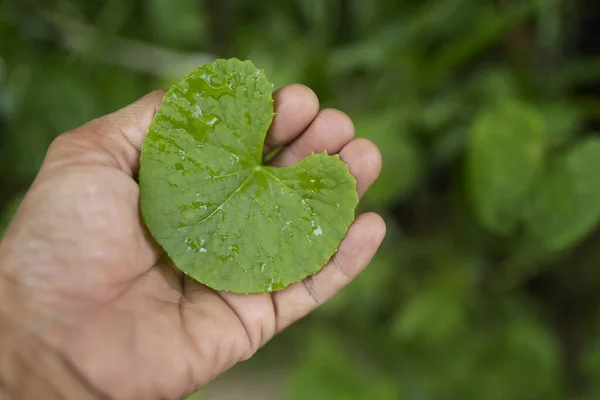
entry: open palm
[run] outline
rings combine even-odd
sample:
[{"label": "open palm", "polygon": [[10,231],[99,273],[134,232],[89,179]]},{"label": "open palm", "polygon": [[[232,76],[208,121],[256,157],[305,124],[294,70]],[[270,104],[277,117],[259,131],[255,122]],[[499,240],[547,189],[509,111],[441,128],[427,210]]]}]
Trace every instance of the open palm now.
[{"label": "open palm", "polygon": [[[140,217],[138,186],[135,179],[139,165],[139,150],[149,124],[165,92],[153,92],[131,105],[60,136],[52,145],[42,168],[0,246],[0,279],[8,282],[16,294],[22,322],[68,360],[86,385],[100,397],[124,399],[176,399],[195,391],[235,364],[250,357],[274,335],[331,297],[354,278],[369,262],[385,234],[385,225],[376,214],[364,214],[356,218],[338,252],[318,274],[274,294],[240,295],[213,291],[180,274],[147,232]],[[356,179],[360,196],[376,178],[382,165],[376,146],[366,140],[355,139],[352,123],[346,115],[336,110],[319,110],[318,100],[311,90],[301,85],[292,85],[275,92],[276,116],[266,140],[266,150],[279,146],[286,146],[271,162],[278,167],[292,165],[314,152],[338,153]]]}]

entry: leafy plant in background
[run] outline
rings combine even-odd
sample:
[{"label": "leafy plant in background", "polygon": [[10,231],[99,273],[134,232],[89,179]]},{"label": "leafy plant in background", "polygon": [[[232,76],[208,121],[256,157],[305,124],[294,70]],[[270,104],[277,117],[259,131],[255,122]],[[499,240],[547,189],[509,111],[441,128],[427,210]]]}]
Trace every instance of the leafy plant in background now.
[{"label": "leafy plant in background", "polygon": [[355,122],[357,135],[377,142],[384,156],[382,176],[358,207],[383,213],[390,231],[385,245],[365,273],[317,313],[275,340],[248,363],[256,370],[284,362],[276,355],[284,349],[290,374],[276,398],[379,399],[594,399],[600,396],[596,377],[600,374],[600,263],[598,225],[600,202],[598,122],[600,117],[600,61],[588,53],[598,51],[595,28],[587,23],[590,15],[600,16],[597,3],[590,0],[485,1],[477,0],[331,0],[264,0],[259,9],[252,0],[210,1],[55,2],[52,8],[31,0],[1,4],[0,35],[2,66],[0,77],[0,204],[4,205],[31,181],[53,136],[135,99],[152,88],[171,85],[177,77],[214,58],[233,56],[250,59],[265,69],[277,86],[302,81],[317,91],[323,107],[333,106],[347,111]]}]

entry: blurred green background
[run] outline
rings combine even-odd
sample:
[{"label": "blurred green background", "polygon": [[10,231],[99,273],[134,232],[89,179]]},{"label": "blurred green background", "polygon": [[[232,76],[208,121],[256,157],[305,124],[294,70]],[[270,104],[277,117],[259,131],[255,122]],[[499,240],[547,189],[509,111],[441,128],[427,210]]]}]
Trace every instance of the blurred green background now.
[{"label": "blurred green background", "polygon": [[359,207],[380,212],[387,220],[389,234],[380,253],[363,275],[326,306],[274,340],[253,359],[233,369],[197,395],[202,399],[364,400],[545,399],[600,399],[600,183],[600,103],[600,3],[593,0],[186,0],[0,0],[0,211],[0,232],[8,222],[41,163],[49,143],[57,134],[125,105],[153,89],[168,86],[199,65],[220,57],[251,59],[278,87],[297,81],[314,88],[324,107],[342,108],[354,119],[357,134],[379,144],[385,160],[381,177]]}]

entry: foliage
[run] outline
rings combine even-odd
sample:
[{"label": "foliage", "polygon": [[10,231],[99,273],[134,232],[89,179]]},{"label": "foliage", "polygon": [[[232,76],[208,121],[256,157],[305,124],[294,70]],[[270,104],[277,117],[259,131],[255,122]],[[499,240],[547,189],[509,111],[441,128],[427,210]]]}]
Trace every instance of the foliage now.
[{"label": "foliage", "polygon": [[527,217],[532,229],[549,248],[561,249],[572,245],[575,241],[589,233],[596,225],[600,217],[600,178],[597,172],[600,166],[600,140],[594,138],[583,141],[572,146],[567,153],[550,165],[546,175],[539,184],[538,192],[533,195],[533,202]]},{"label": "foliage", "polygon": [[516,101],[483,111],[475,120],[468,145],[468,162],[469,185],[475,209],[482,223],[487,229],[500,233],[509,233],[514,227],[528,199],[531,189],[541,170],[544,141],[544,130],[539,113]]},{"label": "foliage", "polygon": [[284,168],[263,165],[263,145],[274,115],[271,82],[251,62],[232,59],[219,59],[193,71],[168,91],[149,128],[142,150],[139,177],[141,210],[146,224],[154,237],[180,269],[198,281],[214,289],[240,293],[264,293],[280,290],[313,274],[323,267],[335,252],[350,226],[358,200],[355,181],[345,163],[336,155],[312,154],[296,165]]},{"label": "foliage", "polygon": [[377,142],[384,157],[382,176],[358,207],[382,212],[389,226],[386,244],[365,273],[304,323],[287,331],[262,352],[281,347],[295,363],[281,398],[416,399],[590,399],[599,397],[600,351],[600,251],[598,229],[600,214],[599,156],[600,78],[596,25],[589,23],[600,11],[593,0],[484,0],[264,0],[259,8],[253,0],[89,2],[56,1],[51,8],[44,2],[32,0],[0,4],[0,208],[30,184],[54,135],[128,103],[153,88],[171,85],[176,77],[209,59],[233,56],[254,61],[278,87],[289,82],[304,82],[318,93],[323,107],[336,107],[348,112],[355,122],[357,135]]}]

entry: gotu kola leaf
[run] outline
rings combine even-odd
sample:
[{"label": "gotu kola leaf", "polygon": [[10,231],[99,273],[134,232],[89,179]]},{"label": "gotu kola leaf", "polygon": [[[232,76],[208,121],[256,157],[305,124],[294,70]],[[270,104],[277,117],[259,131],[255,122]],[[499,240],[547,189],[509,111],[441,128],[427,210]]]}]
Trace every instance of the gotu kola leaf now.
[{"label": "gotu kola leaf", "polygon": [[139,179],[142,214],[149,231],[170,257],[178,268],[197,281],[214,289],[240,293],[259,293],[279,290],[318,271],[336,251],[354,217],[354,210],[357,204],[356,183],[345,164],[336,156],[313,154],[293,167],[279,168],[262,165],[263,142],[274,115],[272,93],[273,85],[267,81],[263,72],[248,61],[219,59],[192,72],[169,90],[150,126],[142,150]]}]

